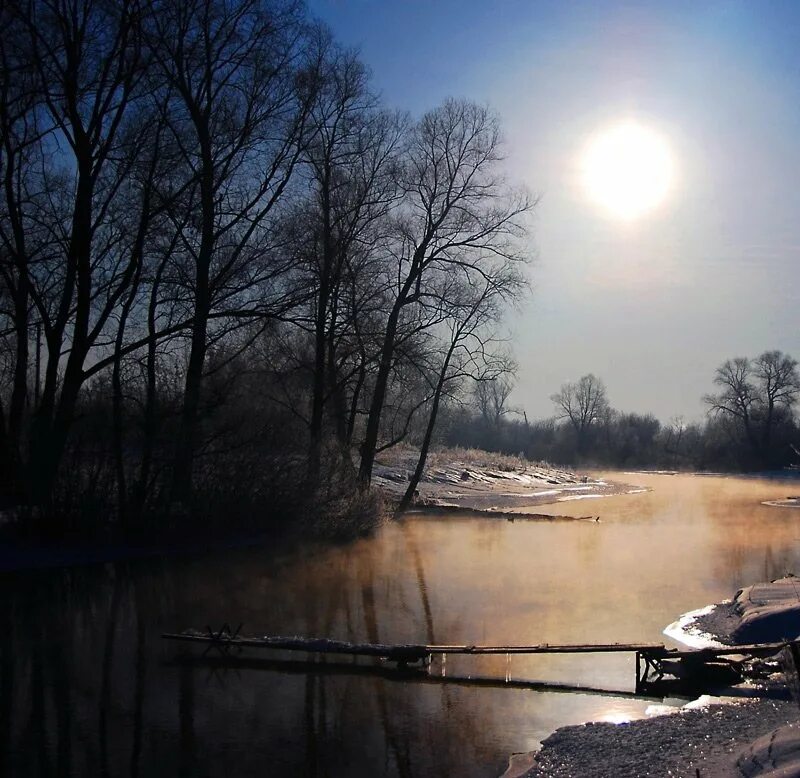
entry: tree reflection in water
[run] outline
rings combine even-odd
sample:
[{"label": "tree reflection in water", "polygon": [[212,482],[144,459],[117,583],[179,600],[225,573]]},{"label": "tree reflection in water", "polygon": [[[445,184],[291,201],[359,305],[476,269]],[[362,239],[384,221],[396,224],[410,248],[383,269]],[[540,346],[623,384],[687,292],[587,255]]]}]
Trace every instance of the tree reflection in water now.
[{"label": "tree reflection in water", "polygon": [[[387,525],[374,538],[280,556],[263,549],[231,551],[191,559],[151,560],[101,566],[3,575],[0,588],[0,772],[12,776],[214,776],[233,771],[238,775],[387,776],[500,773],[510,752],[531,749],[556,726],[604,716],[611,709],[640,716],[649,702],[522,689],[407,682],[394,675],[346,673],[339,658],[336,672],[312,671],[260,659],[234,669],[180,661],[181,650],[160,640],[161,632],[243,621],[247,632],[394,642],[576,642],[583,638],[660,640],[662,627],[684,612],[733,593],[733,585],[780,575],[797,563],[799,547],[795,512],[761,506],[759,500],[784,496],[786,485],[734,479],[646,476],[655,492],[603,500],[603,523],[417,519]],[[511,675],[625,689],[632,686],[633,671],[623,658],[601,663],[526,661],[514,658]],[[485,661],[469,656],[448,666],[448,675],[490,674],[503,679],[504,658]]]}]

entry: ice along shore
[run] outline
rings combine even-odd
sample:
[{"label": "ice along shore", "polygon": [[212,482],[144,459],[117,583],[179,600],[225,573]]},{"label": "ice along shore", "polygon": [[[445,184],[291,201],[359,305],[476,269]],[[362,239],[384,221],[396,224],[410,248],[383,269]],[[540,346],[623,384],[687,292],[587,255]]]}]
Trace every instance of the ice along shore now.
[{"label": "ice along shore", "polygon": [[[682,778],[787,778],[800,775],[800,710],[795,702],[756,697],[734,701],[729,697],[721,704],[713,698],[703,697],[671,712],[659,705],[654,717],[622,723],[594,722],[561,728],[544,740],[540,751],[513,757],[504,778],[643,778],[668,776]],[[685,614],[665,629],[665,634],[692,647],[778,641],[800,634],[800,580],[790,576],[770,582],[758,583],[738,591],[732,599]]]}]

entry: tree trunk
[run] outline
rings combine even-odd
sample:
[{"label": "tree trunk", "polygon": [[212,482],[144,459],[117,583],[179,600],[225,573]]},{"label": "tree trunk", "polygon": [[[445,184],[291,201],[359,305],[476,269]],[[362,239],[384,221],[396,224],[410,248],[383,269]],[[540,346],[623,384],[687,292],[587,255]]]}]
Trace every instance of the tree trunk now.
[{"label": "tree trunk", "polygon": [[115,356],[112,374],[112,388],[113,448],[117,482],[118,506],[118,514],[121,523],[125,524],[127,520],[127,494],[124,457],[123,403],[121,379],[121,360],[120,351],[126,314],[124,313],[116,338]]},{"label": "tree trunk", "polygon": [[309,452],[308,475],[312,481],[317,479],[319,474],[322,440],[322,434],[325,394],[326,342],[326,326],[328,299],[328,280],[321,277],[315,319],[315,340],[314,367],[312,389],[312,401],[310,427],[310,447]]},{"label": "tree trunk", "polygon": [[330,171],[327,167],[320,183],[320,194],[322,218],[322,259],[318,280],[319,284],[315,320],[315,342],[310,429],[310,446],[308,464],[308,476],[312,482],[317,480],[319,476],[326,381],[326,339],[333,259],[331,228],[331,213],[329,196],[330,180]]},{"label": "tree trunk", "polygon": [[380,423],[393,359],[400,314],[403,308],[411,299],[410,293],[415,284],[419,285],[423,267],[423,261],[428,244],[429,236],[415,250],[409,272],[395,300],[387,322],[381,352],[378,371],[369,410],[364,440],[361,447],[361,459],[359,471],[359,480],[363,489],[370,486],[380,428]]},{"label": "tree trunk", "polygon": [[32,497],[35,503],[41,505],[49,504],[83,382],[83,366],[88,350],[88,337],[91,308],[91,281],[92,209],[94,185],[91,154],[89,150],[78,151],[78,177],[67,258],[68,272],[75,280],[74,322],[70,340],[70,349],[57,399],[58,374],[63,336],[71,302],[71,283],[66,286],[55,331],[51,331],[48,341],[48,364],[42,403],[38,409],[31,455],[31,469]]},{"label": "tree trunk", "polygon": [[15,365],[12,394],[9,407],[8,426],[8,434],[13,471],[12,478],[17,481],[21,466],[23,420],[25,415],[28,396],[29,336],[29,319],[28,314],[29,298],[27,268],[23,267],[18,282],[15,298],[14,324],[16,331]]},{"label": "tree trunk", "polygon": [[355,425],[358,414],[358,406],[362,389],[366,379],[366,366],[365,359],[362,354],[362,360],[359,366],[358,375],[356,382],[351,395],[347,419],[346,434],[345,438],[348,448],[352,447],[352,442],[355,429]]},{"label": "tree trunk", "polygon": [[[114,455],[117,478],[119,519],[122,524],[126,524],[128,520],[128,492],[127,488],[124,455],[124,413],[121,374],[122,348],[128,319],[138,288],[142,264],[142,255],[144,235],[144,225],[141,225],[135,248],[135,270],[130,292],[123,306],[115,339],[114,360],[112,374],[112,399]],[[148,204],[146,197],[144,214]]]},{"label": "tree trunk", "polygon": [[5,420],[5,415],[1,397],[0,399],[0,501],[8,500],[13,501],[16,496],[17,485],[13,476],[13,471],[12,458]]},{"label": "tree trunk", "polygon": [[138,478],[132,493],[132,503],[134,511],[140,516],[146,500],[149,487],[156,433],[156,405],[157,379],[156,370],[157,362],[156,319],[158,304],[158,296],[161,280],[169,254],[167,253],[157,269],[150,295],[147,317],[149,339],[147,348],[145,401],[143,416],[143,431],[142,454]]},{"label": "tree trunk", "polygon": [[202,224],[201,241],[195,268],[195,300],[190,352],[184,388],[184,397],[173,465],[172,500],[186,504],[192,493],[192,473],[197,440],[197,433],[203,374],[207,349],[207,330],[211,304],[210,270],[215,238],[214,177],[214,163],[210,139],[206,127],[198,127],[202,159],[202,171],[200,184]]},{"label": "tree trunk", "polygon": [[184,389],[184,397],[176,445],[176,451],[173,468],[173,481],[172,496],[175,501],[186,503],[192,495],[192,474],[196,444],[203,373],[207,348],[207,322],[209,309],[207,272],[202,273],[198,265],[198,274],[197,297],[195,309],[195,320],[192,327],[191,347]]},{"label": "tree trunk", "polygon": [[439,375],[426,428],[421,447],[416,467],[405,493],[399,504],[397,511],[399,513],[405,511],[412,502],[425,468],[430,445],[436,422],[443,389],[449,364],[457,341],[454,340],[449,349]]},{"label": "tree trunk", "polygon": [[378,371],[370,405],[364,440],[361,447],[361,458],[359,472],[359,480],[363,488],[369,487],[373,470],[380,427],[381,416],[385,399],[394,351],[397,328],[399,316],[404,296],[397,299],[390,314],[385,332]]},{"label": "tree trunk", "polygon": [[343,456],[350,460],[348,433],[347,404],[344,387],[340,381],[336,358],[336,344],[332,333],[330,333],[327,345],[327,372],[328,390],[332,403],[332,411],[335,428],[336,437]]},{"label": "tree trunk", "polygon": [[742,416],[742,418],[745,434],[748,441],[755,456],[760,460],[761,454],[761,447],[760,442],[755,433],[753,427],[749,414],[745,411]]},{"label": "tree trunk", "polygon": [[[22,434],[23,422],[28,396],[29,330],[29,306],[30,298],[26,236],[21,217],[22,209],[15,184],[18,173],[16,149],[9,133],[5,139],[5,157],[4,186],[6,205],[6,214],[10,223],[13,237],[11,254],[12,262],[16,267],[17,281],[15,286],[9,276],[7,285],[12,293],[14,307],[13,320],[16,337],[16,342],[13,385],[8,414],[8,423],[2,434],[0,460],[4,470],[4,487],[10,490],[8,494],[20,495],[24,490],[22,486],[23,454]],[[2,107],[6,108],[5,98]]]},{"label": "tree trunk", "polygon": [[768,401],[767,414],[764,423],[764,428],[762,432],[761,443],[763,455],[765,459],[769,457],[770,453],[771,440],[772,436],[772,430],[775,420],[775,404],[773,399],[769,396]]}]

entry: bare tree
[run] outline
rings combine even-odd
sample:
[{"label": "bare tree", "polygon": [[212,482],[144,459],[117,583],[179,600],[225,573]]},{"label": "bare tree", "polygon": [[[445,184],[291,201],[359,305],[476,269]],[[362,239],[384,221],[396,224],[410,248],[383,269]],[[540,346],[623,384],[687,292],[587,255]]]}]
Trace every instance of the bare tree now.
[{"label": "bare tree", "polygon": [[307,233],[305,249],[310,287],[314,290],[312,320],[314,351],[311,399],[309,473],[317,474],[326,404],[332,410],[338,442],[345,455],[349,447],[346,388],[352,374],[347,363],[360,351],[353,348],[352,334],[362,316],[361,302],[352,295],[364,290],[366,267],[386,216],[399,193],[397,155],[405,127],[403,118],[379,109],[377,98],[369,91],[367,70],[352,52],[340,51],[322,31],[320,45],[326,52],[320,87],[309,121],[313,136],[303,156],[310,174],[313,202],[303,207],[312,217],[301,222]]},{"label": "bare tree", "polygon": [[36,147],[40,143],[42,129],[35,113],[40,97],[35,85],[35,73],[26,48],[14,43],[25,36],[25,27],[18,10],[5,3],[0,9],[0,25],[5,31],[0,40],[0,171],[2,177],[2,207],[0,211],[0,339],[10,362],[3,374],[12,376],[7,409],[2,401],[4,387],[0,387],[0,466],[3,472],[0,493],[4,496],[18,496],[22,490],[23,430],[27,402],[31,309],[29,276],[35,256],[40,231],[34,231],[32,222],[27,217],[26,199],[27,181],[35,167]]},{"label": "bare tree", "polygon": [[[173,143],[180,154],[183,180],[177,184],[182,194],[169,213],[178,238],[177,250],[186,262],[175,271],[186,292],[187,317],[191,323],[183,402],[173,467],[173,497],[184,502],[191,492],[193,458],[197,443],[203,375],[210,338],[209,324],[226,316],[263,317],[280,315],[295,303],[280,283],[289,270],[284,253],[277,250],[273,225],[269,221],[289,183],[303,149],[307,117],[316,87],[316,64],[308,59],[301,6],[294,2],[255,0],[233,3],[222,0],[164,0],[147,31],[153,57],[172,95],[164,110]],[[164,184],[175,187],[174,176]]]},{"label": "bare tree", "polygon": [[[127,153],[124,129],[135,103],[143,66],[141,23],[150,6],[143,0],[129,0],[114,4],[65,3],[58,0],[29,0],[5,5],[16,34],[3,36],[4,67],[14,61],[14,84],[20,79],[30,97],[27,105],[10,99],[7,89],[3,99],[5,195],[2,236],[13,270],[6,272],[22,308],[30,304],[43,331],[46,348],[46,364],[40,401],[33,414],[27,484],[30,496],[37,502],[48,500],[72,424],[89,354],[100,342],[132,280],[135,264],[124,231],[108,217],[117,203],[120,188],[136,155]],[[29,317],[18,316],[17,341],[30,340]],[[20,383],[27,378],[27,354],[20,348],[16,368]]]},{"label": "bare tree", "polygon": [[791,409],[796,402],[800,391],[800,377],[795,360],[779,351],[766,351],[753,360],[743,357],[727,360],[715,371],[714,384],[721,389],[717,394],[706,395],[703,400],[709,407],[709,413],[733,421],[735,428],[747,441],[753,454],[762,459],[768,455],[776,425]]},{"label": "bare tree", "polygon": [[514,384],[510,376],[501,376],[485,380],[476,381],[473,393],[475,402],[481,416],[486,423],[494,427],[498,426],[502,418],[513,410],[508,406],[508,399],[513,389]]},{"label": "bare tree", "polygon": [[398,506],[398,511],[404,511],[412,501],[424,471],[441,403],[449,387],[456,394],[466,379],[480,384],[499,385],[511,387],[510,377],[514,369],[513,362],[496,348],[498,343],[491,327],[502,318],[503,308],[520,293],[524,285],[514,262],[509,262],[492,277],[486,278],[482,286],[473,287],[469,275],[465,277],[463,286],[456,280],[442,297],[448,312],[446,327],[447,336],[443,339],[443,351],[440,364],[432,377],[433,393],[416,466],[405,493]]},{"label": "bare tree", "polygon": [[[0,404],[0,489],[8,496],[44,505],[69,490],[77,507],[84,487],[102,494],[109,515],[131,521],[156,504],[155,497],[189,505],[198,473],[233,472],[239,454],[202,471],[204,460],[236,448],[234,429],[263,399],[292,420],[291,435],[305,448],[301,422],[309,429],[308,474],[316,474],[327,436],[350,466],[350,445],[363,433],[359,479],[368,485],[377,451],[418,432],[424,440],[417,471],[422,472],[440,408],[478,380],[493,388],[493,417],[507,412],[509,360],[498,355],[493,326],[524,287],[526,216],[534,204],[527,194],[510,189],[502,175],[498,124],[486,108],[451,99],[416,122],[382,108],[356,55],[335,46],[327,32],[310,22],[300,0],[125,0],[110,4],[64,0],[9,0],[0,6]],[[270,386],[246,378],[257,350],[277,360],[262,367]],[[72,460],[76,477],[61,477]],[[220,407],[229,395],[239,406]]]},{"label": "bare tree", "polygon": [[524,232],[524,217],[534,204],[526,195],[510,191],[499,174],[500,140],[497,122],[486,108],[464,101],[448,100],[443,106],[425,115],[414,130],[403,177],[405,196],[399,217],[397,237],[391,246],[386,272],[387,315],[361,450],[359,476],[362,484],[369,484],[379,438],[382,414],[398,338],[407,316],[415,317],[413,307],[436,300],[443,276],[460,269],[475,277],[490,276],[495,263],[520,262],[525,259],[518,242]]},{"label": "bare tree", "polygon": [[684,417],[680,414],[671,418],[663,431],[664,435],[664,448],[666,453],[671,457],[673,464],[678,462],[679,458],[682,454],[682,443],[687,427]]},{"label": "bare tree", "polygon": [[558,417],[569,421],[576,433],[579,451],[584,452],[589,430],[596,424],[604,419],[609,407],[605,385],[602,381],[592,374],[587,374],[575,382],[569,382],[562,385],[559,391],[551,396],[551,400],[556,407]]},{"label": "bare tree", "polygon": [[725,361],[715,372],[714,383],[721,391],[717,394],[704,396],[704,401],[710,408],[711,414],[718,414],[736,419],[740,425],[748,441],[754,449],[758,448],[758,439],[755,431],[753,417],[753,407],[756,399],[750,359],[742,357]]},{"label": "bare tree", "polygon": [[[160,111],[143,112],[139,122],[131,123],[127,130],[133,137],[129,144],[129,148],[141,145],[143,150],[137,153],[139,158],[131,167],[130,173],[122,188],[127,197],[124,212],[119,216],[131,238],[130,255],[133,271],[128,290],[121,304],[113,340],[111,385],[112,389],[112,434],[117,486],[119,519],[124,523],[129,520],[129,507],[134,507],[134,515],[138,516],[143,496],[141,476],[133,485],[133,506],[129,505],[128,477],[125,458],[126,422],[123,381],[124,353],[129,327],[137,326],[137,313],[143,315],[148,308],[144,290],[150,262],[157,266],[152,271],[157,279],[163,273],[165,257],[157,257],[152,232],[158,229],[160,220],[169,204],[158,197],[155,181],[163,164],[161,151],[166,124]],[[143,446],[145,461],[151,441],[146,439]],[[151,300],[157,294],[158,280],[150,294]],[[155,336],[149,348],[156,349]],[[146,437],[151,430],[145,429]]]},{"label": "bare tree", "polygon": [[760,402],[762,417],[762,432],[761,445],[765,450],[769,448],[773,431],[781,412],[791,409],[796,402],[800,391],[800,378],[797,361],[777,350],[765,351],[754,360],[754,373],[760,387]]}]

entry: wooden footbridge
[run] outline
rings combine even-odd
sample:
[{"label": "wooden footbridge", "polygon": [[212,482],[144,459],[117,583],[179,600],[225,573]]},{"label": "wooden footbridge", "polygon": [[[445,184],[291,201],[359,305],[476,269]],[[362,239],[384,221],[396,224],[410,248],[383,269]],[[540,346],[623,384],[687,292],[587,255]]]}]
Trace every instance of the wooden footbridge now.
[{"label": "wooden footbridge", "polygon": [[800,668],[800,641],[790,641],[698,649],[670,649],[659,643],[497,645],[460,644],[456,645],[354,643],[329,639],[274,636],[241,636],[241,624],[234,630],[227,623],[217,632],[208,627],[205,632],[190,630],[180,633],[166,633],[161,636],[167,640],[202,644],[206,646],[204,657],[213,649],[227,659],[246,649],[263,649],[285,652],[301,652],[305,654],[377,658],[394,663],[401,669],[427,668],[433,658],[454,655],[482,656],[487,655],[586,654],[630,653],[636,656],[636,692],[645,693],[667,677],[687,682],[716,679],[729,682],[740,677],[740,667],[746,659],[771,657],[787,649],[794,661],[795,668]]}]

